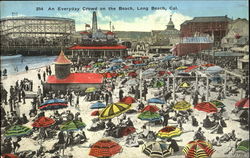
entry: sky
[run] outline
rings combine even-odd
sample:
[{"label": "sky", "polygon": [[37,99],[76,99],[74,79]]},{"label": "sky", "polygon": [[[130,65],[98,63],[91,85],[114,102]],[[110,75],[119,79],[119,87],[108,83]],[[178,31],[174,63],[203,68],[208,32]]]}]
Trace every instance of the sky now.
[{"label": "sky", "polygon": [[[12,17],[12,12],[18,13],[17,16],[38,16],[61,17],[74,19],[76,23],[76,31],[85,30],[85,24],[91,24],[93,10],[89,10],[97,7],[97,12],[98,28],[106,30],[110,28],[110,21],[116,31],[143,31],[160,30],[165,29],[171,15],[176,28],[180,30],[180,24],[186,20],[190,20],[194,17],[209,16],[227,16],[234,19],[239,18],[244,18],[248,19],[248,11],[249,5],[248,0],[218,0],[216,1],[212,0],[208,1],[202,0],[191,0],[183,1],[181,0],[163,1],[109,1],[101,0],[103,1],[1,1],[1,18]],[[125,10],[125,8],[130,8],[131,6],[132,10]],[[109,10],[110,7],[116,10]],[[119,7],[123,7],[123,9],[119,9]],[[156,10],[151,8],[159,8]],[[40,11],[36,9],[40,7]],[[101,10],[102,7],[106,10]]]}]

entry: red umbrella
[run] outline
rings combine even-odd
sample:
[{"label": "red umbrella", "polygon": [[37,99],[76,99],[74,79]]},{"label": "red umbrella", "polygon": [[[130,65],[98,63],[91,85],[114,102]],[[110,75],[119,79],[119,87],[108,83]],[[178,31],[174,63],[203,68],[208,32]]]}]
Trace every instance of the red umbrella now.
[{"label": "red umbrella", "polygon": [[200,66],[208,67],[215,66],[215,64],[204,64]]},{"label": "red umbrella", "polygon": [[189,72],[194,69],[200,67],[197,65],[192,65],[194,66],[190,66],[186,69],[185,70],[184,72]]},{"label": "red umbrella", "polygon": [[126,136],[130,134],[135,132],[137,130],[133,127],[127,127],[121,130],[121,136]]},{"label": "red umbrella", "polygon": [[87,65],[85,66],[83,67],[85,68],[91,68],[91,65]]},{"label": "red umbrella", "polygon": [[162,75],[166,74],[170,75],[172,73],[168,71],[160,71],[158,72],[159,76],[164,76]]},{"label": "red umbrella", "polygon": [[144,63],[140,60],[135,60],[137,61],[133,61],[133,64],[139,64]]},{"label": "red umbrella", "polygon": [[128,69],[130,67],[126,65],[122,67],[125,69]]},{"label": "red umbrella", "polygon": [[141,59],[149,59],[149,57],[147,56],[142,56]]},{"label": "red umbrella", "polygon": [[118,76],[118,74],[116,73],[102,73],[103,77],[108,78],[112,78]]},{"label": "red umbrella", "polygon": [[48,127],[54,124],[55,122],[55,120],[54,119],[42,116],[43,117],[39,117],[37,120],[36,119],[32,125],[34,127]]},{"label": "red umbrella", "polygon": [[159,111],[159,108],[157,106],[153,105],[147,105],[147,106],[143,108],[141,112],[150,111],[151,112],[155,112]]},{"label": "red umbrella", "polygon": [[17,158],[19,157],[13,154],[4,154],[0,157],[3,158]]},{"label": "red umbrella", "polygon": [[217,112],[218,110],[215,105],[210,103],[211,102],[203,102],[201,103],[200,103],[196,105],[195,106],[194,108],[200,111],[203,111],[209,113]]},{"label": "red umbrella", "polygon": [[137,76],[137,73],[135,72],[130,72],[128,75],[128,76],[135,77]]},{"label": "red umbrella", "polygon": [[126,104],[131,104],[136,102],[136,101],[133,97],[127,96],[123,98],[119,101]]},{"label": "red umbrella", "polygon": [[246,98],[242,99],[237,102],[236,102],[235,106],[242,108],[249,108],[249,98]]},{"label": "red umbrella", "polygon": [[136,57],[131,56],[127,56],[126,59],[134,59]]},{"label": "red umbrella", "polygon": [[99,110],[96,110],[92,112],[91,115],[92,116],[99,116],[100,113]]},{"label": "red umbrella", "polygon": [[122,151],[122,147],[117,143],[111,140],[107,139],[103,139],[101,140],[100,140],[94,144],[92,146],[90,150],[89,156],[90,154],[90,156],[99,157],[110,157]]}]

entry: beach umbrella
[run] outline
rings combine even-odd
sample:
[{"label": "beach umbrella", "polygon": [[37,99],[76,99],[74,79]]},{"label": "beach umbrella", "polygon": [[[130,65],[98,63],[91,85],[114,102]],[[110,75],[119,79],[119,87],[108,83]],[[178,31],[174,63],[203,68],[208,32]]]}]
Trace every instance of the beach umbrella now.
[{"label": "beach umbrella", "polygon": [[90,156],[99,157],[110,157],[122,151],[122,147],[119,144],[114,141],[107,139],[103,139],[98,141],[92,145],[89,153]]},{"label": "beach umbrella", "polygon": [[68,105],[67,101],[60,99],[50,99],[52,100],[48,100],[43,103],[44,104],[39,105],[38,109],[43,110],[54,110],[68,107]]},{"label": "beach umbrella", "polygon": [[168,138],[170,138],[178,136],[182,134],[182,130],[179,129],[179,128],[172,126],[167,126],[158,131],[157,136],[158,137],[163,139]]},{"label": "beach umbrella", "polygon": [[11,137],[24,136],[30,134],[32,131],[33,130],[25,126],[19,125],[15,125],[13,126],[6,130],[8,131],[5,132],[5,136],[7,137]]},{"label": "beach umbrella", "polygon": [[99,101],[91,105],[90,109],[97,109],[104,108],[107,106],[105,104]]},{"label": "beach umbrella", "polygon": [[213,104],[218,108],[222,108],[225,107],[224,103],[223,103],[220,101],[216,100],[213,100],[209,102]]},{"label": "beach umbrella", "polygon": [[68,122],[64,122],[61,126],[60,124],[60,130],[65,131],[73,131],[82,129],[86,127],[86,124],[80,121],[66,121]]},{"label": "beach umbrella", "polygon": [[97,90],[95,87],[90,87],[86,89],[85,92],[85,93],[89,93],[94,92]]},{"label": "beach umbrella", "polygon": [[180,84],[179,87],[184,88],[189,88],[190,86],[190,84],[186,82],[184,82]]},{"label": "beach umbrella", "polygon": [[102,110],[99,116],[100,119],[110,119],[120,115],[120,114],[124,113],[130,109],[131,105],[119,102],[118,103],[114,103],[110,104],[109,105],[105,107],[106,108]]},{"label": "beach umbrella", "polygon": [[127,65],[126,65],[122,67],[124,68],[122,69],[127,69],[131,67]]},{"label": "beach umbrella", "polygon": [[189,72],[199,67],[198,65],[194,65],[190,66],[186,69],[185,68],[184,72]]},{"label": "beach umbrella", "polygon": [[250,141],[249,140],[245,140],[241,142],[237,145],[236,151],[239,150],[247,152],[249,152],[249,147]]},{"label": "beach umbrella", "polygon": [[142,152],[149,156],[150,157],[156,157],[163,158],[169,156],[173,153],[173,149],[168,146],[165,142],[161,141],[156,141],[152,142],[148,142],[142,145]]},{"label": "beach umbrella", "polygon": [[134,64],[134,66],[146,66],[148,64],[144,63],[140,63],[138,64]]},{"label": "beach umbrella", "polygon": [[103,62],[105,60],[100,58],[96,61],[101,62]]},{"label": "beach umbrella", "polygon": [[211,155],[216,151],[213,148],[211,144],[205,141],[199,140],[194,140],[196,141],[191,141],[184,147],[183,151],[186,157],[187,158],[205,158],[213,156]]},{"label": "beach umbrella", "polygon": [[141,59],[149,59],[149,57],[147,56],[141,56]]},{"label": "beach umbrella", "polygon": [[54,124],[55,122],[55,120],[54,119],[42,116],[43,117],[40,117],[34,121],[35,122],[31,125],[34,127],[39,127],[37,128],[42,127],[48,127]]},{"label": "beach umbrella", "polygon": [[176,56],[173,56],[172,55],[164,57],[162,61],[168,61],[174,58],[176,58]]},{"label": "beach umbrella", "polygon": [[99,116],[100,115],[100,111],[98,110],[94,110],[96,111],[91,112],[91,116]]},{"label": "beach umbrella", "polygon": [[215,105],[210,103],[211,102],[201,102],[203,103],[198,103],[198,104],[194,106],[194,108],[200,111],[203,111],[209,113],[213,113],[218,111],[218,110]]},{"label": "beach umbrella", "polygon": [[215,66],[215,64],[204,64],[200,66],[207,67]]},{"label": "beach umbrella", "polygon": [[166,102],[158,98],[151,98],[150,100],[149,98],[147,102],[150,103],[162,104],[166,104],[164,103]]},{"label": "beach umbrella", "polygon": [[17,158],[19,157],[13,154],[7,153],[9,154],[3,154],[2,153],[1,158]]},{"label": "beach umbrella", "polygon": [[113,66],[107,69],[107,71],[114,71],[121,68],[121,66],[120,65],[117,65]]},{"label": "beach umbrella", "polygon": [[181,66],[177,68],[175,69],[177,70],[185,70],[189,67],[185,66]]},{"label": "beach umbrella", "polygon": [[127,56],[126,59],[134,59],[136,57],[131,56]]},{"label": "beach umbrella", "polygon": [[173,108],[174,110],[181,111],[185,111],[191,108],[191,104],[186,101],[182,100],[184,101],[180,101],[175,104]]},{"label": "beach umbrella", "polygon": [[137,75],[137,73],[135,72],[130,72],[129,71],[128,76],[132,77],[136,77]]},{"label": "beach umbrella", "polygon": [[141,112],[149,111],[152,112],[156,112],[160,110],[157,106],[153,105],[147,105],[147,106],[143,108]]},{"label": "beach umbrella", "polygon": [[153,112],[149,111],[145,111],[143,112],[140,114],[139,114],[138,118],[142,120],[152,121],[156,121],[161,119],[161,118],[160,114]]},{"label": "beach umbrella", "polygon": [[130,126],[128,127],[122,128],[120,132],[121,136],[126,136],[135,132],[136,132],[136,129],[134,127]]},{"label": "beach umbrella", "polygon": [[85,65],[84,68],[91,68],[91,65]]},{"label": "beach umbrella", "polygon": [[210,66],[212,67],[208,67],[205,71],[205,73],[214,74],[219,73],[223,71],[223,70],[224,69],[219,66]]},{"label": "beach umbrella", "polygon": [[142,64],[144,62],[140,60],[136,60],[131,63],[136,64]]},{"label": "beach umbrella", "polygon": [[245,98],[243,99],[242,99],[237,102],[236,102],[235,106],[239,107],[240,108],[249,108],[249,98]]},{"label": "beach umbrella", "polygon": [[120,63],[124,61],[121,59],[115,59],[110,62],[116,63]]},{"label": "beach umbrella", "polygon": [[153,68],[152,68],[145,70],[142,74],[142,75],[146,75],[153,74],[155,73],[155,69]]},{"label": "beach umbrella", "polygon": [[123,98],[119,101],[126,104],[131,104],[136,102],[136,101],[133,97],[129,96],[127,96]]}]

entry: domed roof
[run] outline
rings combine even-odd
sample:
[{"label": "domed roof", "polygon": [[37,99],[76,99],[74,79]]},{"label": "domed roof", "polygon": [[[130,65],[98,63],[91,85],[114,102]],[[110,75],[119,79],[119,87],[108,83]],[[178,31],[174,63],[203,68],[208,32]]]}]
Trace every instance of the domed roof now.
[{"label": "domed roof", "polygon": [[71,64],[72,62],[65,56],[63,51],[61,50],[60,54],[59,55],[55,60],[54,63],[57,64]]},{"label": "domed roof", "polygon": [[167,25],[167,30],[170,30],[175,29],[174,23],[173,23],[172,19],[172,15],[170,15],[170,19]]}]

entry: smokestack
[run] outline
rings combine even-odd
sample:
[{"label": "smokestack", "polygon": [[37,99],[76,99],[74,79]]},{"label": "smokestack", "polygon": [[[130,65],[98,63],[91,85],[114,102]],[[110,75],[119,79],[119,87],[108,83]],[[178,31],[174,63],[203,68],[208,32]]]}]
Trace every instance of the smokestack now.
[{"label": "smokestack", "polygon": [[92,33],[96,33],[97,29],[97,18],[95,10],[93,13],[92,26]]}]

